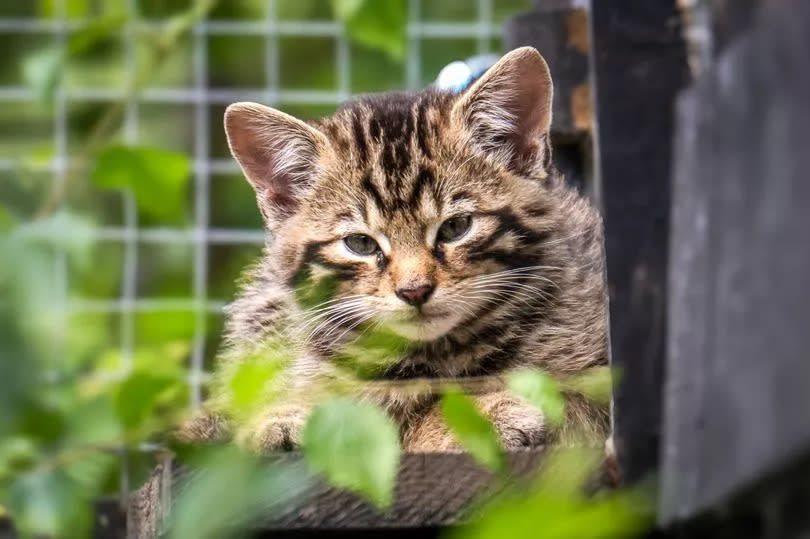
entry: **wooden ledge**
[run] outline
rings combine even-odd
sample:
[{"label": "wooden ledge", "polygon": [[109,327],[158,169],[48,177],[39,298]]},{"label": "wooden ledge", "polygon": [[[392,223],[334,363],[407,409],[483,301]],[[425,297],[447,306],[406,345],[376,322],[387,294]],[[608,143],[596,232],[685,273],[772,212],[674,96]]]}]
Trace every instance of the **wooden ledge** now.
[{"label": "wooden ledge", "polygon": [[[401,457],[394,503],[389,510],[382,512],[354,494],[319,481],[296,503],[261,525],[261,530],[313,530],[324,529],[341,530],[419,528],[445,526],[461,522],[472,504],[481,501],[483,496],[493,496],[503,488],[503,482],[498,482],[489,471],[476,464],[467,453],[408,453]],[[188,471],[168,461],[157,467],[148,481],[130,497],[127,515],[127,538],[151,539],[159,536],[161,524],[164,520],[171,502],[172,496]],[[543,448],[529,449],[508,454],[511,474],[516,477],[528,477],[540,464]],[[290,459],[300,459],[300,455],[289,455]]]}]

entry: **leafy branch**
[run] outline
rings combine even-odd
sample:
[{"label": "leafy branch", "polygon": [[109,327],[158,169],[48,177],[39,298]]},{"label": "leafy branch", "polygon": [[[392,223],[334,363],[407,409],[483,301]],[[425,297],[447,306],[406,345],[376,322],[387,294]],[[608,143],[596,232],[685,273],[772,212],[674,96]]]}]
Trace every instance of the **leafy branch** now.
[{"label": "leafy branch", "polygon": [[[69,166],[64,182],[54,182],[51,189],[36,211],[36,217],[41,218],[50,214],[61,204],[70,185],[82,176],[93,157],[108,141],[115,132],[124,112],[127,103],[133,101],[165,63],[183,36],[189,32],[195,24],[206,17],[215,6],[218,0],[195,0],[194,4],[186,11],[168,20],[154,42],[149,56],[144,66],[138,69],[125,88],[122,98],[109,104],[91,128],[86,141],[73,160],[76,164]],[[38,86],[39,93],[47,98],[51,96],[59,80],[63,79],[64,54],[57,49],[49,49],[34,57],[50,59],[42,65],[43,73],[29,67],[29,81]],[[96,41],[129,21],[119,14],[90,25],[70,41],[67,54],[74,55],[83,53]],[[134,187],[138,182],[132,182],[128,187]]]}]

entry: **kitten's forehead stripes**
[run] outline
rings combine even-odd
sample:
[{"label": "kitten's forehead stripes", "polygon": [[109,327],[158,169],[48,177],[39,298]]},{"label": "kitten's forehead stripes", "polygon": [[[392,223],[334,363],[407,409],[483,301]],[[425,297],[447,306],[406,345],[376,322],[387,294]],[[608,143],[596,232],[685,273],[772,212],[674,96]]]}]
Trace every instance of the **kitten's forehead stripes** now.
[{"label": "kitten's forehead stripes", "polygon": [[366,166],[367,158],[367,147],[365,135],[361,119],[356,112],[352,117],[352,124],[354,136],[355,146],[357,150],[357,154],[358,164],[362,167]]}]

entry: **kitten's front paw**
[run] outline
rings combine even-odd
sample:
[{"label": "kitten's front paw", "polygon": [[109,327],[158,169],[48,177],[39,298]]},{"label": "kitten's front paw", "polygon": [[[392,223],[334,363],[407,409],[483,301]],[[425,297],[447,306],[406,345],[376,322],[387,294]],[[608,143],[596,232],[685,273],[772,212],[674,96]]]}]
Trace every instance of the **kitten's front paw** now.
[{"label": "kitten's front paw", "polygon": [[288,407],[280,410],[275,410],[239,434],[238,441],[241,445],[259,454],[293,450],[300,445],[303,430],[309,412],[303,408]]},{"label": "kitten's front paw", "polygon": [[505,450],[541,446],[546,440],[547,430],[545,421],[541,412],[534,407],[523,402],[510,395],[497,393],[478,397],[478,404],[481,410],[492,422],[499,436],[502,446]]}]

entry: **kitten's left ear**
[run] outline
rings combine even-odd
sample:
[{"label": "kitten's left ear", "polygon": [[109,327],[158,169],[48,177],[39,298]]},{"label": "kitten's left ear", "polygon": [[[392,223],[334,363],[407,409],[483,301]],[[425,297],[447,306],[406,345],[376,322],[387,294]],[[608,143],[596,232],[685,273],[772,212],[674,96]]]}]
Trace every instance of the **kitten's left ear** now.
[{"label": "kitten's left ear", "polygon": [[465,92],[461,95],[452,112],[455,118],[469,134],[473,143],[515,172],[520,174],[544,176],[548,152],[547,137],[551,122],[552,110],[553,85],[547,63],[533,47],[522,47],[507,53]]}]

